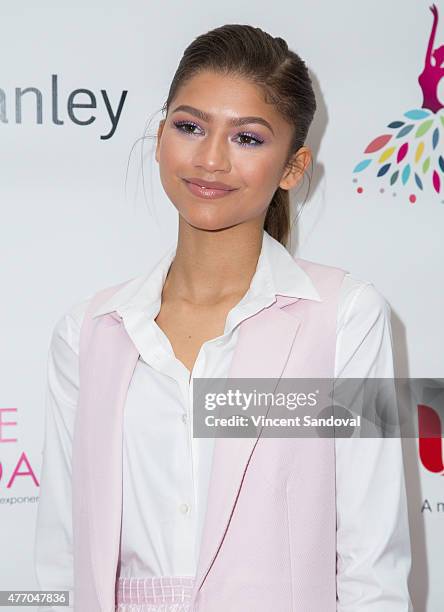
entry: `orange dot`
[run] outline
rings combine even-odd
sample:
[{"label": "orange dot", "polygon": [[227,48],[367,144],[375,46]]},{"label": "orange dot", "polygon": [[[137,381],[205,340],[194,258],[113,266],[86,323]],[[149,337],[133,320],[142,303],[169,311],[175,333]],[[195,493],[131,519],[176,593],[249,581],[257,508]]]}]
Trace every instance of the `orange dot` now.
[{"label": "orange dot", "polygon": [[358,193],[362,193],[363,192],[363,188],[362,187],[358,187],[357,190]]},{"label": "orange dot", "polygon": [[416,201],[416,196],[413,194],[412,193],[409,197],[409,201],[412,203],[415,203]]}]

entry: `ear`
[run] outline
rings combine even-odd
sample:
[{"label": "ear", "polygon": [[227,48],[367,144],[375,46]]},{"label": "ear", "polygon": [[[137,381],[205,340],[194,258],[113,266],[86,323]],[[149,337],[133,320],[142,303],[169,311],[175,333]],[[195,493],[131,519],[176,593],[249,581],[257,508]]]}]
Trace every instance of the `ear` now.
[{"label": "ear", "polygon": [[312,158],[311,150],[308,147],[304,146],[299,148],[297,152],[292,155],[285,168],[286,169],[278,186],[285,190],[289,190],[296,186],[304,175],[304,173]]},{"label": "ear", "polygon": [[159,161],[159,155],[160,143],[161,137],[165,122],[165,119],[162,119],[159,123],[159,125],[157,133],[157,138],[156,147],[155,158],[158,163]]}]

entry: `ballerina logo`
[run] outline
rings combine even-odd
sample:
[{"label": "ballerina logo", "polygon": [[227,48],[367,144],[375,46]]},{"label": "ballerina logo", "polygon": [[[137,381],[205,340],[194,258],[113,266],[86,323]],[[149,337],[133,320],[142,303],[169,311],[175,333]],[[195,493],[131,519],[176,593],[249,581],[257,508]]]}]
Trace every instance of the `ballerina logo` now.
[{"label": "ballerina logo", "polygon": [[[409,202],[414,203],[418,194],[429,186],[439,195],[444,189],[444,159],[440,152],[440,142],[443,137],[444,125],[444,106],[438,98],[437,91],[441,79],[444,75],[444,44],[434,49],[435,39],[438,22],[438,9],[434,3],[430,8],[433,15],[433,23],[426,52],[424,68],[418,79],[423,95],[422,108],[413,108],[404,113],[401,119],[390,122],[387,126],[388,130],[370,142],[364,151],[365,158],[356,165],[353,172],[361,177],[363,172],[368,168],[374,171],[380,180],[380,192],[383,193],[388,186],[395,197],[397,187],[409,189]],[[361,194],[364,190],[362,184],[358,184],[357,193]],[[352,182],[359,183],[359,179],[355,177]]]}]

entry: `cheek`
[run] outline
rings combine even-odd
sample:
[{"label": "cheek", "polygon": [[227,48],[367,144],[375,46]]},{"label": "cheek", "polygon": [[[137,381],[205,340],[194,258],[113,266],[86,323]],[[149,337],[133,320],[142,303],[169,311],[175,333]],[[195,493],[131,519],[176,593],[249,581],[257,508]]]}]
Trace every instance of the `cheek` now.
[{"label": "cheek", "polygon": [[246,185],[253,189],[262,190],[267,193],[280,179],[280,169],[278,161],[270,150],[264,150],[257,153],[253,152],[250,156],[246,155],[240,157],[237,161],[236,166]]},{"label": "cheek", "polygon": [[178,146],[177,140],[172,137],[170,133],[167,133],[162,140],[162,145],[160,149],[160,155],[159,159],[161,166],[167,167],[170,170],[181,164],[186,157],[186,147]]},{"label": "cheek", "polygon": [[159,173],[162,184],[166,192],[171,196],[180,188],[181,177],[189,174],[189,155],[187,158],[187,151],[182,147],[172,144],[168,147],[168,143],[162,143],[162,148],[159,157]]}]

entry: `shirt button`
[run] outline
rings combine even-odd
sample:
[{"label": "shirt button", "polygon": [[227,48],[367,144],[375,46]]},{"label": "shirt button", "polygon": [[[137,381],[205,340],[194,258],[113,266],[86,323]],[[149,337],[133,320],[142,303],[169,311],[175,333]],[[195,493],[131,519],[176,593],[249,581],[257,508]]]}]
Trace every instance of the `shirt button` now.
[{"label": "shirt button", "polygon": [[184,514],[186,514],[189,510],[189,505],[185,503],[182,503],[180,506],[180,511]]},{"label": "shirt button", "polygon": [[182,417],[183,424],[184,422],[186,425],[188,418],[187,420],[187,415],[185,414],[183,414]]}]

